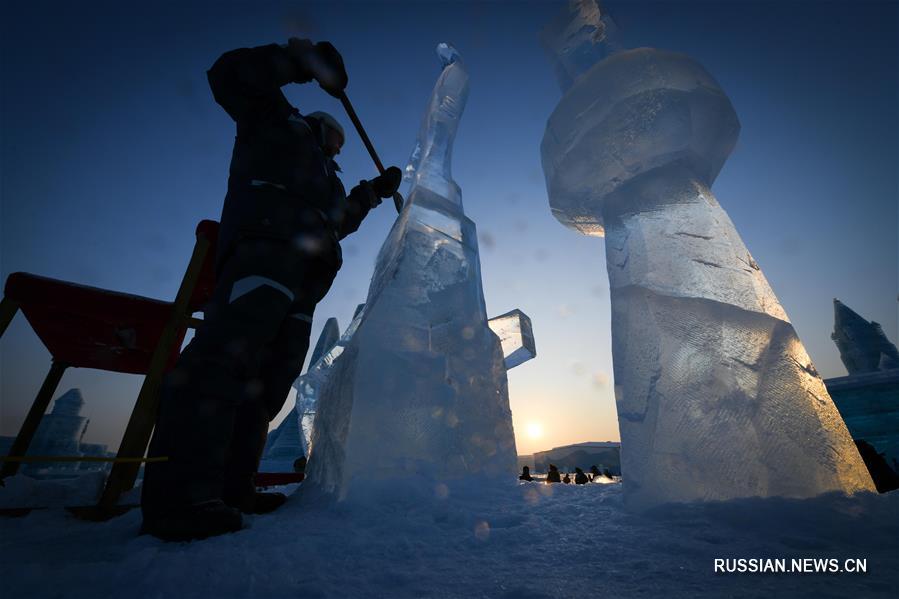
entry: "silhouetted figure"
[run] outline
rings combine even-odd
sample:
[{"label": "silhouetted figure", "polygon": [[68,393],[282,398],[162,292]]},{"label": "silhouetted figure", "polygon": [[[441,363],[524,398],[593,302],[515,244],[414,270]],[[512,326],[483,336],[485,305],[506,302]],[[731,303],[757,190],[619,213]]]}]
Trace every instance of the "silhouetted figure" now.
[{"label": "silhouetted figure", "polygon": [[165,540],[191,540],[236,531],[242,527],[241,513],[267,513],[285,502],[284,494],[257,492],[253,483],[271,420],[278,414],[306,358],[315,306],[325,297],[343,261],[339,241],[357,230],[372,208],[397,191],[403,172],[393,166],[371,181],[363,180],[347,193],[334,160],[345,140],[341,124],[324,112],[301,113],[288,102],[281,87],[316,80],[329,95],[339,99],[348,81],[342,58],[330,43],[291,38],[287,44],[235,49],[222,55],[206,74],[214,99],[236,123],[236,135],[217,244],[215,288],[202,322],[162,386],[156,426],[148,456],[166,456],[169,460],[147,464],[142,491],[143,531]]},{"label": "silhouetted figure", "polygon": [[530,474],[529,467],[525,465],[526,466],[523,466],[521,475],[519,476],[519,480],[528,481],[533,481],[533,479],[531,475]]},{"label": "silhouetted figure", "polygon": [[885,459],[884,454],[878,453],[874,447],[866,441],[861,439],[855,441],[856,445],[877,489],[878,493],[885,493],[899,488],[899,476],[888,464]]},{"label": "silhouetted figure", "polygon": [[590,473],[591,473],[590,477],[591,483],[597,477],[602,475],[597,466],[593,464],[590,468]]},{"label": "silhouetted figure", "polygon": [[575,481],[575,484],[582,485],[588,483],[588,478],[586,474],[580,468],[576,468],[576,473],[574,481]]},{"label": "silhouetted figure", "polygon": [[603,469],[602,473],[603,475],[604,476],[610,479],[614,478],[613,477],[612,473],[607,469]]},{"label": "silhouetted figure", "polygon": [[562,478],[562,482],[565,484],[569,484],[571,483],[571,479],[568,473],[566,472],[565,476]]},{"label": "silhouetted figure", "polygon": [[546,482],[549,483],[560,483],[561,479],[560,474],[556,466],[550,463],[549,468],[549,472],[547,473]]},{"label": "silhouetted figure", "polygon": [[307,458],[305,456],[301,456],[294,461],[293,466],[294,472],[299,473],[304,473],[307,462]]}]

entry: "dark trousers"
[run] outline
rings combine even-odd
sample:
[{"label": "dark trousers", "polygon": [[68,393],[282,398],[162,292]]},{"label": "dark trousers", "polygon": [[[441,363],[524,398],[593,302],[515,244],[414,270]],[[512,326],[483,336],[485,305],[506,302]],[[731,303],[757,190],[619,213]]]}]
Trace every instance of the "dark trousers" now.
[{"label": "dark trousers", "polygon": [[241,496],[254,492],[252,478],[257,469],[270,422],[282,408],[292,383],[300,373],[308,349],[313,309],[330,286],[337,269],[319,255],[300,251],[294,244],[267,240],[247,240],[240,242],[219,269],[214,295],[204,314],[204,322],[163,382],[158,415],[149,456],[166,456],[169,460],[146,465],[141,502],[145,516],[163,513],[213,499]]}]

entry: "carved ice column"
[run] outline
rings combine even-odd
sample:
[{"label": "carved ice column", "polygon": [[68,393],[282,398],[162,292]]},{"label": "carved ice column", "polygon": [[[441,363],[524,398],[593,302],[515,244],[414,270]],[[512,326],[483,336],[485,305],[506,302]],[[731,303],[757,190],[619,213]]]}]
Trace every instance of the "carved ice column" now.
[{"label": "carved ice column", "polygon": [[772,289],[710,188],[737,140],[740,126],[730,101],[709,73],[687,55],[649,48],[622,50],[614,42],[614,26],[594,0],[580,0],[543,32],[543,42],[555,66],[564,95],[549,119],[541,149],[551,209],[559,221],[583,234],[605,236],[612,311],[612,339],[616,398],[622,444],[622,470],[627,501],[638,508],[666,501],[717,500],[750,496],[807,497],[834,490],[848,492],[873,489],[871,479],[840,416]]}]

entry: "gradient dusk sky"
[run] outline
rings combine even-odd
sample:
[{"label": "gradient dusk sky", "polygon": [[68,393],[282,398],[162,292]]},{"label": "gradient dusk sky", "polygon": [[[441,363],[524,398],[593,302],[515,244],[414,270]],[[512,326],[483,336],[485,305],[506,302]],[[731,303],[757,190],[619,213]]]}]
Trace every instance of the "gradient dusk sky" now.
[{"label": "gradient dusk sky", "polygon": [[[539,357],[509,372],[510,397],[520,454],[578,441],[618,440],[611,365],[608,283],[602,239],[581,236],[561,226],[550,214],[539,154],[544,127],[561,94],[536,34],[562,7],[562,2],[76,2],[2,2],[2,106],[0,172],[0,276],[22,271],[163,299],[173,298],[192,248],[194,227],[201,218],[219,218],[234,132],[232,122],[211,97],[204,73],[221,53],[234,48],[286,41],[291,35],[331,41],[344,56],[350,82],[347,91],[385,164],[406,165],[426,102],[440,67],[433,48],[444,40],[457,47],[471,74],[471,92],[455,146],[453,170],[468,215],[478,224],[487,312],[494,316],[518,307],[532,317]],[[703,64],[729,96],[743,125],[738,144],[712,188],[770,282],[824,378],[846,374],[831,339],[834,296],[882,326],[892,341],[897,342],[899,99],[897,2],[648,2],[606,1],[626,47],[650,46],[684,52]],[[0,435],[15,435],[49,365],[49,355],[19,314],[0,344]],[[344,328],[367,291],[375,256],[396,215],[387,201],[345,243],[345,264],[331,292],[316,310],[313,344],[327,316],[336,316]],[[81,387],[91,423],[85,439],[117,446],[141,382],[138,377],[72,369],[58,390]],[[314,85],[285,87],[286,96],[303,112],[329,110],[348,128],[348,141],[339,159],[347,186],[377,173],[338,103]]]}]

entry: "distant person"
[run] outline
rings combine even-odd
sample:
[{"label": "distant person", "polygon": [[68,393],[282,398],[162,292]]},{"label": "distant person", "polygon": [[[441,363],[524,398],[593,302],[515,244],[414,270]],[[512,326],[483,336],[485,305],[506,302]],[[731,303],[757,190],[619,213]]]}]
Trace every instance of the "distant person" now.
[{"label": "distant person", "polygon": [[590,468],[591,475],[590,480],[592,481],[596,479],[596,477],[603,476],[596,465],[592,465]]},{"label": "distant person", "polygon": [[562,482],[565,484],[569,484],[571,483],[571,479],[568,473],[566,472],[565,476],[563,477]]},{"label": "distant person", "polygon": [[546,483],[560,483],[561,479],[560,474],[556,466],[550,463],[549,467],[549,471],[546,478]]},{"label": "distant person", "polygon": [[604,477],[611,479],[613,478],[613,474],[609,471],[610,470],[606,468],[604,469],[603,469],[602,473]]},{"label": "distant person", "polygon": [[294,461],[293,465],[293,469],[295,473],[304,473],[307,462],[307,458],[304,456],[300,456]]},{"label": "distant person", "polygon": [[519,480],[528,481],[533,481],[533,479],[530,473],[529,467],[525,465],[526,466],[523,466],[521,475],[519,476]]},{"label": "distant person", "polygon": [[576,473],[574,481],[575,481],[575,484],[582,485],[586,484],[588,482],[588,478],[586,474],[578,467],[576,467]]}]

